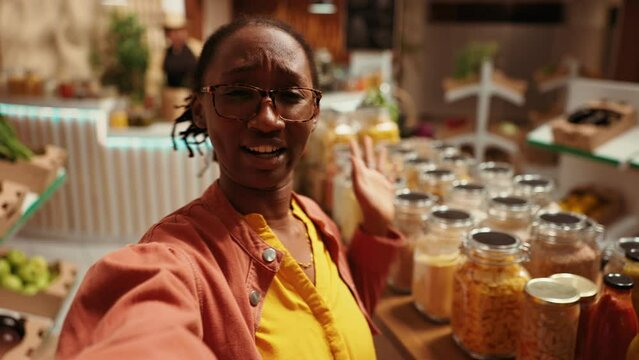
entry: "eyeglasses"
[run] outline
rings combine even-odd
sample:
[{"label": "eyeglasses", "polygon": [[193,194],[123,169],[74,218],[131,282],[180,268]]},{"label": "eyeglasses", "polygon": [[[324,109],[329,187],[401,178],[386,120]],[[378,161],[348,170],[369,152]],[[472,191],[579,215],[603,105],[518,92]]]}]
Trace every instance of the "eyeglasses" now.
[{"label": "eyeglasses", "polygon": [[247,121],[256,116],[259,112],[263,98],[268,96],[271,100],[276,113],[284,120],[294,122],[305,122],[313,119],[318,112],[320,99],[322,95],[321,91],[310,88],[294,87],[270,90],[266,90],[250,85],[237,85],[222,84],[202,87],[200,91],[204,93],[211,93],[213,106],[218,116],[229,119]]}]

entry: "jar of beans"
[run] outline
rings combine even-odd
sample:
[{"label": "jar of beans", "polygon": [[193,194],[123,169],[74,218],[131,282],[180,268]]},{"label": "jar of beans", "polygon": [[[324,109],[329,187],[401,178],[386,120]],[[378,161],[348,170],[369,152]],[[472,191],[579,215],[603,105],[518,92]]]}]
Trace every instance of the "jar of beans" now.
[{"label": "jar of beans", "polygon": [[509,234],[495,231],[488,228],[478,228],[470,232],[463,249],[467,257],[455,273],[453,283],[453,303],[451,323],[454,340],[466,352],[471,356],[478,359],[492,358],[497,359],[512,358],[516,351],[516,343],[521,327],[521,309],[524,299],[524,287],[529,278],[528,272],[520,264],[527,259],[526,248],[519,238]]}]

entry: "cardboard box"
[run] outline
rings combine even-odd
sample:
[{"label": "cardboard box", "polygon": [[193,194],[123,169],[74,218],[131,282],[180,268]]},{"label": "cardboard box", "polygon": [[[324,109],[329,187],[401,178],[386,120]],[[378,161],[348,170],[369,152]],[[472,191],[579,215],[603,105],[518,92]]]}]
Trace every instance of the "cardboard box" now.
[{"label": "cardboard box", "polygon": [[25,335],[23,339],[14,347],[3,356],[1,360],[19,360],[35,358],[36,351],[42,344],[47,337],[49,331],[53,324],[52,320],[36,316],[25,314],[19,314],[24,321]]},{"label": "cardboard box", "polygon": [[585,107],[587,108],[611,110],[621,114],[621,118],[607,126],[597,126],[593,124],[574,124],[569,122],[566,115],[557,118],[551,121],[551,125],[554,141],[555,143],[588,151],[591,151],[607,141],[636,126],[636,111],[633,106],[625,103],[603,100],[588,102]]},{"label": "cardboard box", "polygon": [[19,160],[15,162],[0,160],[0,180],[10,180],[27,186],[30,191],[40,194],[45,191],[50,184],[55,180],[59,169],[63,166],[66,161],[67,155],[66,150],[56,146],[51,145],[47,145],[42,149],[35,151],[35,155],[30,161]]},{"label": "cardboard box", "polygon": [[23,294],[0,287],[0,308],[5,308],[16,311],[45,317],[51,319],[55,319],[77,278],[77,269],[75,265],[64,261],[57,261],[50,264],[53,271],[57,272],[58,276],[54,280],[48,287],[31,296]]},{"label": "cardboard box", "polygon": [[0,237],[2,237],[13,225],[21,216],[21,208],[28,190],[28,188],[20,184],[7,180],[0,180]]}]

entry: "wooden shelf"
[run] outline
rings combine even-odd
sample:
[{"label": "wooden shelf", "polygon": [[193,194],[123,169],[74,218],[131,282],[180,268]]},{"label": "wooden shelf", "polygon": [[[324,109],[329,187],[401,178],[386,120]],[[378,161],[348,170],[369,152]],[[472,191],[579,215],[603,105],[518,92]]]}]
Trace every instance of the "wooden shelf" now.
[{"label": "wooden shelf", "polygon": [[471,359],[455,343],[452,338],[450,325],[444,324],[436,324],[429,321],[420,313],[416,309],[413,304],[413,297],[409,295],[396,295],[387,293],[382,298],[377,306],[376,313],[377,323],[383,332],[393,343],[400,352],[408,359],[431,359],[462,360]]}]

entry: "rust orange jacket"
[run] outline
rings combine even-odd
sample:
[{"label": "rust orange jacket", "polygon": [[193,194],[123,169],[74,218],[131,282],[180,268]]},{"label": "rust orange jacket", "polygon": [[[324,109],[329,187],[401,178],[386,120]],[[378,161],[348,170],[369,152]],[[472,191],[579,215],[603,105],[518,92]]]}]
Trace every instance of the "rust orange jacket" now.
[{"label": "rust orange jacket", "polygon": [[[75,358],[92,359],[259,359],[260,355],[255,345],[255,334],[259,324],[263,298],[279,267],[283,254],[277,251],[272,258],[273,250],[248,225],[229,203],[216,182],[199,198],[166,217],[147,232],[138,244],[128,246],[104,257],[89,269],[74,300],[62,329],[57,355],[61,359]],[[361,229],[356,232],[348,250],[341,244],[337,227],[311,199],[294,194],[295,199],[313,222],[337,266],[343,281],[347,284],[374,332],[371,315],[384,286],[388,269],[404,238],[393,230],[385,237],[368,236]]]}]

